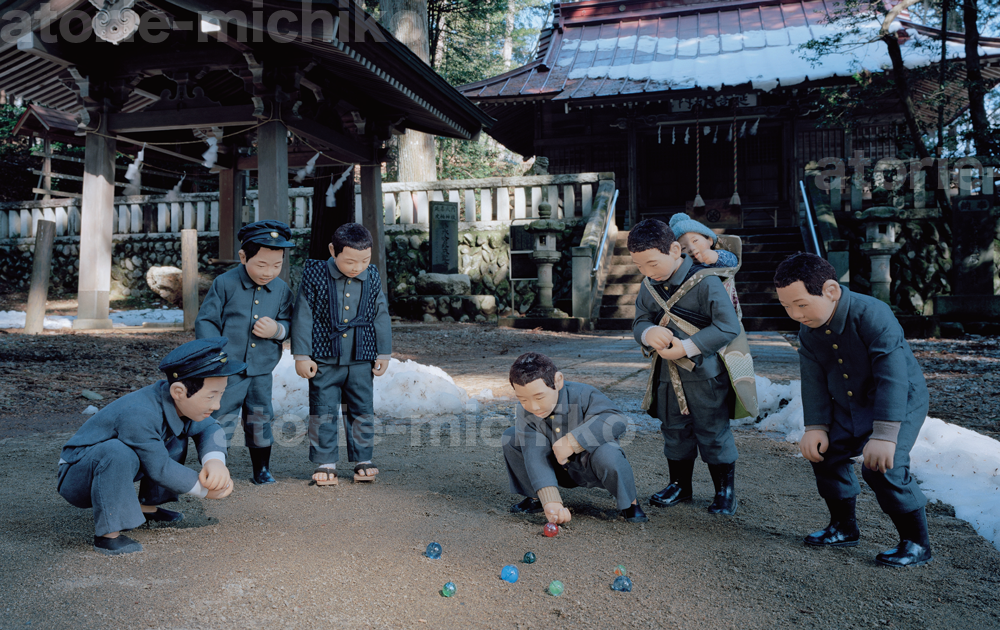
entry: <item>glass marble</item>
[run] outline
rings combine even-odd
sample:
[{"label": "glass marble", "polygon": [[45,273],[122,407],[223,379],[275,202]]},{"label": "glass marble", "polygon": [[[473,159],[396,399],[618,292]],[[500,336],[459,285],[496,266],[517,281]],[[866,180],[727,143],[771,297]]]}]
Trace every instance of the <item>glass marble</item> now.
[{"label": "glass marble", "polygon": [[533,564],[536,560],[536,555],[531,551],[525,553],[523,558],[523,562],[527,564]]},{"label": "glass marble", "polygon": [[516,583],[519,577],[519,572],[517,568],[513,565],[507,565],[503,567],[501,574],[501,579],[509,583]]},{"label": "glass marble", "polygon": [[614,581],[611,586],[612,590],[623,592],[631,592],[632,588],[632,582],[628,576],[621,575],[616,577]]},{"label": "glass marble", "polygon": [[614,570],[614,574],[617,576],[626,576],[627,572],[626,568],[622,565],[617,565]]},{"label": "glass marble", "polygon": [[452,582],[448,582],[442,587],[441,594],[445,597],[450,597],[455,594],[456,590],[456,585]]},{"label": "glass marble", "polygon": [[547,523],[544,527],[543,534],[548,537],[553,537],[557,535],[559,531],[559,526],[554,523]]},{"label": "glass marble", "polygon": [[441,545],[437,542],[433,542],[427,545],[425,554],[428,558],[433,559],[438,559],[441,557],[442,549]]},{"label": "glass marble", "polygon": [[551,595],[559,597],[564,591],[564,586],[562,582],[558,580],[553,580],[548,587],[548,591]]}]

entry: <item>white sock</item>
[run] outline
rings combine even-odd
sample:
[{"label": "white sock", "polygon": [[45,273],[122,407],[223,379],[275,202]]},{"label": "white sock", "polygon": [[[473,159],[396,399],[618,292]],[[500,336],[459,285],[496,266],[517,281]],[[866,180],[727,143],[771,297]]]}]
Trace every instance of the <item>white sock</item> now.
[{"label": "white sock", "polygon": [[358,462],[358,466],[359,465],[371,464],[373,462],[370,460],[365,460],[367,461]]},{"label": "white sock", "polygon": [[334,463],[330,463],[332,464],[322,464],[317,467],[322,468],[323,468],[335,470],[336,468],[336,464]]}]

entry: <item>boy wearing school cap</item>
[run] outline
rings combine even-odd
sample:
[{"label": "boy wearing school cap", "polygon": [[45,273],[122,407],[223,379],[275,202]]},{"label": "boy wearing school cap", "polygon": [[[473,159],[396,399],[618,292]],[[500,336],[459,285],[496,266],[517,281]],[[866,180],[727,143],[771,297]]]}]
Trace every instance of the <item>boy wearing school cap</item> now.
[{"label": "boy wearing school cap", "polygon": [[339,414],[343,403],[346,440],[349,461],[355,462],[354,481],[373,481],[379,470],[372,460],[374,441],[373,377],[384,375],[391,357],[391,321],[377,266],[371,264],[373,240],[369,231],[358,223],[349,223],[339,227],[333,235],[329,247],[332,257],[327,260],[310,260],[306,262],[294,307],[291,348],[298,375],[309,380],[310,440],[309,460],[317,465],[312,477],[318,486],[337,485],[336,464],[339,458],[338,435]]},{"label": "boy wearing school cap", "polygon": [[[158,366],[168,377],[116,400],[87,420],[63,448],[59,464],[57,490],[70,504],[82,508],[93,508],[95,525],[94,550],[106,555],[118,555],[141,551],[141,544],[119,533],[149,522],[170,522],[182,520],[183,514],[156,507],[177,500],[177,494],[187,494],[212,499],[223,499],[232,492],[233,486],[225,461],[225,434],[211,415],[219,406],[228,377],[245,369],[245,363],[229,359],[224,349],[227,339],[217,337],[189,342],[170,352]],[[188,437],[194,440],[202,466],[200,473],[183,465],[187,455]],[[141,481],[137,498],[134,488],[134,481]]]},{"label": "boy wearing school cap", "polygon": [[288,286],[279,276],[283,262],[285,249],[294,248],[290,228],[280,221],[268,220],[247,224],[237,233],[242,244],[239,253],[241,265],[215,278],[199,311],[195,324],[196,338],[219,336],[228,337],[226,352],[232,359],[246,362],[247,371],[230,377],[217,417],[229,442],[241,418],[253,470],[252,482],[256,484],[276,483],[268,468],[273,441],[272,372],[281,358],[282,343],[288,336],[291,323],[293,296]]}]

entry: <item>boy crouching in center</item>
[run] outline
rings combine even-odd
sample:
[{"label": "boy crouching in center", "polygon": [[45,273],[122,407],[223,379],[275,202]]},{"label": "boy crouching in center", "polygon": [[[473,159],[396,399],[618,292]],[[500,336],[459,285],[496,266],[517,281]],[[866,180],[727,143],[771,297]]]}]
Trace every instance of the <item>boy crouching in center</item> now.
[{"label": "boy crouching in center", "polygon": [[562,524],[571,521],[571,513],[564,506],[558,487],[605,487],[616,499],[618,508],[627,522],[644,522],[648,520],[637,502],[633,470],[618,442],[619,437],[627,430],[628,420],[603,394],[590,385],[566,381],[548,356],[532,352],[519,356],[510,369],[509,378],[519,403],[516,408],[515,425],[504,432],[502,442],[511,491],[527,498],[509,508],[514,513],[544,513],[548,522]]}]

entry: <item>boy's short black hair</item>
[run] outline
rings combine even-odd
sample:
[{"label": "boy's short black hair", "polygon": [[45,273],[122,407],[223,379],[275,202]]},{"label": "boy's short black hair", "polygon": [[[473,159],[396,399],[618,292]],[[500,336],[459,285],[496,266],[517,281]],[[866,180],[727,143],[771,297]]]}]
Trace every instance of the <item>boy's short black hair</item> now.
[{"label": "boy's short black hair", "polygon": [[274,248],[254,242],[249,242],[241,245],[241,249],[244,253],[247,260],[248,261],[255,257],[261,249],[266,249],[276,251],[285,251],[281,248]]},{"label": "boy's short black hair", "polygon": [[540,379],[551,389],[555,389],[555,377],[557,370],[552,360],[544,354],[533,352],[528,352],[518,357],[512,365],[509,372],[509,378],[511,385],[525,386],[534,381]]},{"label": "boy's short black hair", "polygon": [[334,233],[331,242],[334,248],[334,256],[339,255],[346,246],[359,251],[372,248],[373,244],[372,234],[363,225],[355,223],[348,223],[339,227]]},{"label": "boy's short black hair", "polygon": [[827,280],[837,281],[836,271],[832,264],[820,256],[808,253],[799,252],[788,257],[778,265],[774,278],[775,288],[784,288],[798,281],[802,281],[808,293],[817,296],[822,295],[823,287]]},{"label": "boy's short black hair", "polygon": [[670,249],[676,238],[669,225],[662,221],[655,219],[645,219],[637,224],[630,230],[627,241],[627,247],[630,254],[655,249],[664,254],[670,254]]},{"label": "boy's short black hair", "polygon": [[186,387],[186,397],[190,398],[204,387],[204,377],[193,377],[189,378],[174,379],[168,378],[168,384],[171,385],[174,383],[180,383]]}]

